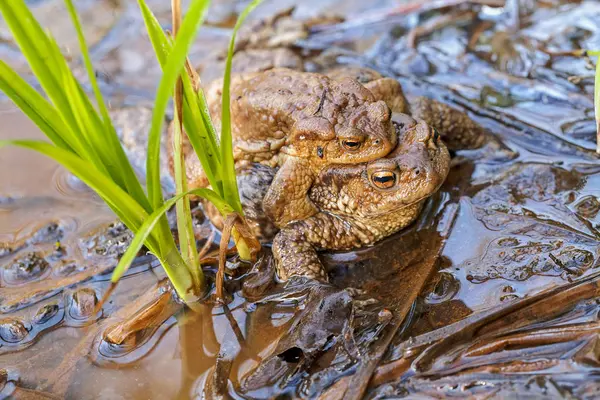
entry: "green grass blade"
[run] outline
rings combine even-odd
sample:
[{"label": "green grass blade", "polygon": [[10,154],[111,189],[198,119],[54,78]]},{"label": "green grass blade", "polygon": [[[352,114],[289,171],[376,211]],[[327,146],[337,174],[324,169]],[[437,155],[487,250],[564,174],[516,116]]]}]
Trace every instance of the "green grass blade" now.
[{"label": "green grass blade", "polygon": [[111,172],[111,176],[116,173],[120,179],[116,181],[133,196],[147,211],[151,210],[150,204],[139,181],[136,176],[134,171],[125,154],[114,129],[105,103],[97,82],[95,72],[91,60],[81,25],[74,6],[72,0],[65,0],[66,5],[76,30],[84,63],[93,92],[102,117],[105,132],[100,139],[108,144],[112,151],[104,154],[112,159],[108,162],[115,167],[110,169],[108,165],[104,164]]},{"label": "green grass blade", "polygon": [[85,158],[96,166],[96,168],[106,175],[111,176],[115,183],[122,187],[119,180],[116,180],[111,171],[111,165],[106,165],[101,156],[107,149],[103,146],[98,146],[95,139],[94,130],[101,128],[96,124],[100,121],[94,120],[94,115],[90,113],[84,103],[85,95],[81,93],[77,83],[71,75],[63,75],[64,80],[63,85],[65,92],[68,96],[73,112],[74,110],[75,120],[77,125],[75,129],[80,137],[84,140],[85,146],[87,150]]},{"label": "green grass blade", "polygon": [[[193,0],[183,21],[164,69],[162,77],[157,90],[153,113],[152,124],[149,135],[147,161],[147,185],[150,202],[154,209],[160,207],[163,201],[160,183],[160,134],[165,112],[173,89],[179,75],[183,68],[186,57],[200,23],[205,13],[209,3],[207,0]],[[143,4],[143,0],[138,1]]]},{"label": "green grass blade", "polygon": [[[180,248],[181,253],[185,262],[189,269],[194,281],[199,288],[204,286],[199,269],[200,268],[197,257],[198,254],[196,244],[190,206],[188,197],[183,196],[176,204],[177,225]],[[176,111],[174,122],[173,146],[174,158],[173,162],[176,187],[176,194],[180,194],[184,193],[188,190],[185,166],[185,160],[182,151],[182,133],[178,114]],[[181,98],[175,100],[176,105]]]},{"label": "green grass blade", "polygon": [[[212,202],[224,216],[233,211],[218,194],[210,189],[194,189],[179,194],[165,201],[164,204],[147,217],[144,222],[137,231],[129,247],[120,260],[111,277],[111,281],[115,283],[121,278],[128,269],[150,234],[155,228],[157,224],[168,210],[179,200],[189,195],[196,195],[204,198]],[[170,267],[164,268],[169,274]]]},{"label": "green grass blade", "polygon": [[168,55],[170,52],[172,47],[168,40],[166,35],[164,32],[162,27],[152,12],[147,5],[144,0],[138,0],[138,2],[146,27],[147,32],[159,63],[162,68],[166,63]]},{"label": "green grass blade", "polygon": [[68,97],[63,86],[65,74],[72,75],[66,62],[57,45],[42,29],[22,0],[17,0],[9,2],[0,2],[0,8],[11,31],[32,69],[61,118],[66,129],[56,131],[62,138],[77,154],[86,159],[95,160],[94,152],[80,134],[76,118],[74,114]]},{"label": "green grass blade", "polygon": [[231,128],[230,101],[230,88],[232,61],[234,50],[235,40],[237,32],[251,11],[255,9],[263,0],[253,0],[243,11],[238,18],[233,30],[229,45],[224,76],[222,94],[221,139],[220,143],[221,151],[221,160],[223,167],[223,183],[224,197],[227,202],[232,205],[237,212],[243,215],[243,212],[239,197],[234,165]]},{"label": "green grass blade", "polygon": [[217,135],[211,119],[204,93],[201,89],[197,91],[193,88],[190,78],[184,79],[184,91],[186,102],[189,102],[193,113],[193,118],[189,119],[195,121],[201,127],[196,130],[186,130],[191,143],[198,156],[202,150],[199,146],[201,141],[205,143],[204,147],[208,156],[206,161],[202,165],[206,165],[214,171],[215,180],[210,182],[215,189],[222,193],[222,162],[217,139]]},{"label": "green grass blade", "polygon": [[76,31],[84,64],[88,75],[88,78],[92,87],[96,100],[97,105],[99,108],[105,124],[107,125],[111,125],[110,118],[104,100],[97,83],[94,69],[92,65],[88,49],[79,19],[75,10],[72,0],[65,0],[65,3]]},{"label": "green grass blade", "polygon": [[14,71],[4,61],[0,60],[0,88],[15,104],[19,108],[39,127],[54,144],[66,150],[73,151],[69,144],[62,139],[61,132],[67,129],[62,120],[51,104]]},{"label": "green grass blade", "polygon": [[184,99],[183,103],[184,107],[183,115],[185,131],[193,148],[199,159],[209,182],[214,189],[221,194],[222,180],[220,173],[221,169],[220,154],[216,140],[216,136],[210,134],[210,129],[212,129],[212,122],[207,122],[205,117],[202,113],[198,103],[196,101],[197,98],[188,75],[184,72],[182,75]]},{"label": "green grass blade", "polygon": [[597,153],[600,153],[600,56],[599,54],[596,63],[595,81],[594,94],[595,118],[596,122],[597,134]]},{"label": "green grass blade", "polygon": [[[5,20],[22,52],[47,95],[54,105],[67,125],[72,127],[77,125],[70,109],[69,103],[62,89],[62,75],[58,69],[57,60],[61,59],[66,64],[60,53],[60,58],[54,53],[55,49],[48,37],[30,12],[23,0],[12,0],[8,1],[0,1],[0,8]],[[62,132],[63,140],[82,156],[82,149],[78,145],[75,138],[69,130]]]},{"label": "green grass blade", "polygon": [[[184,127],[191,144],[199,158],[207,178],[215,190],[219,191],[221,179],[219,175],[220,169],[220,155],[214,130],[209,120],[208,126],[199,109],[196,100],[196,96],[190,80],[186,73],[181,73],[184,91]],[[173,48],[173,43],[167,36],[156,18],[143,0],[139,0],[140,7],[147,30],[159,64],[164,71],[168,57]]]}]

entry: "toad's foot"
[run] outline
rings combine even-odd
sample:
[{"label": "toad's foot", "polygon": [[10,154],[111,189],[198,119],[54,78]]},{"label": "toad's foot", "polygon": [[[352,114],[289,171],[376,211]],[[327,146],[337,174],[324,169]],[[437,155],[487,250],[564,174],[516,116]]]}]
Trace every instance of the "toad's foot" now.
[{"label": "toad's foot", "polygon": [[436,129],[440,134],[444,142],[450,150],[455,150],[473,149],[481,147],[485,140],[485,134],[483,128],[468,117],[465,113],[451,107],[443,103],[423,97],[418,97],[411,100],[411,104],[412,116],[416,119],[422,119],[430,126]]},{"label": "toad's foot", "polygon": [[305,220],[290,223],[279,232],[274,239],[272,248],[276,263],[277,276],[283,281],[287,280],[292,276],[303,276],[327,282],[328,278],[326,271],[318,256],[317,251],[322,249],[337,250],[347,250],[360,247],[366,243],[372,243],[375,239],[371,233],[348,220],[343,219],[327,213],[321,212]]}]

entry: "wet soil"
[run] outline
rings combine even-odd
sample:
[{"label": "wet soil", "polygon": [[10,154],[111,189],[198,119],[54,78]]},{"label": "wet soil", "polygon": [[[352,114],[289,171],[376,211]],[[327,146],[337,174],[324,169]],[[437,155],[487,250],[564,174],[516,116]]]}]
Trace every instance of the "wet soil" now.
[{"label": "wet soil", "polygon": [[[498,8],[494,2],[348,2],[307,1],[295,11],[300,18],[335,12],[347,18],[345,22],[315,27],[300,47],[325,54],[336,63],[367,65],[400,80],[409,94],[430,96],[464,110],[488,130],[487,144],[481,149],[457,152],[448,180],[412,227],[370,248],[350,253],[323,254],[334,286],[299,280],[275,284],[268,247],[257,265],[249,266],[231,260],[227,288],[233,299],[225,308],[208,298],[194,310],[185,310],[174,298],[155,259],[142,253],[109,302],[96,314],[93,307],[108,287],[110,272],[131,237],[93,193],[53,163],[35,154],[15,149],[0,152],[0,398],[139,399],[182,398],[438,398],[471,396],[475,398],[592,398],[598,396],[598,343],[599,323],[600,165],[595,150],[595,123],[593,117],[593,67],[584,60],[556,54],[580,48],[600,49],[600,7],[597,2],[530,1]],[[100,1],[94,12],[83,13],[96,66],[124,138],[144,133],[158,69],[134,2]],[[219,2],[191,55],[208,80],[220,67],[207,61],[226,44],[232,16],[240,10],[240,2]],[[42,137],[33,126],[5,100],[1,100],[0,138]],[[0,54],[21,72],[30,76],[2,27]],[[198,212],[196,232],[202,246],[208,239],[215,248],[220,237]],[[71,49],[73,37],[61,18],[47,18],[60,42]],[[40,14],[60,11],[60,0],[31,2]],[[168,25],[168,6],[156,0],[152,6]],[[129,144],[131,156],[139,168],[142,148]],[[264,6],[257,15],[270,15],[276,8]],[[72,64],[83,79],[81,66],[75,56]],[[215,267],[208,265],[205,270],[210,278]],[[452,3],[441,12],[433,8]]]}]

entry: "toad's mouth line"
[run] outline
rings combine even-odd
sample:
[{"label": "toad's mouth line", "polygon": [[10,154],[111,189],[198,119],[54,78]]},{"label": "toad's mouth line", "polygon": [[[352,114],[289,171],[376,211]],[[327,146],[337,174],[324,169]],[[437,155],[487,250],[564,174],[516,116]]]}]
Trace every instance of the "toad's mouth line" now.
[{"label": "toad's mouth line", "polygon": [[429,195],[424,195],[410,203],[401,205],[392,209],[374,213],[370,213],[369,215],[346,215],[342,216],[330,211],[324,211],[328,214],[342,221],[343,222],[347,222],[348,219],[357,219],[357,217],[364,218],[374,219],[379,217],[383,215],[399,211],[414,205],[433,196],[437,192],[443,183],[442,181]]}]

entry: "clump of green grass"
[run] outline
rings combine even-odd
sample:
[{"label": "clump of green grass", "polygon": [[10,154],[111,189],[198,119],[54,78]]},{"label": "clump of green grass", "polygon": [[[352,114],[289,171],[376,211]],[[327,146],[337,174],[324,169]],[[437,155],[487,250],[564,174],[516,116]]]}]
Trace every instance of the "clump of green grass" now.
[{"label": "clump of green grass", "polygon": [[[179,296],[188,303],[196,300],[204,290],[204,279],[200,267],[192,227],[192,219],[187,196],[192,194],[210,200],[225,217],[231,214],[243,215],[236,182],[233,160],[229,107],[229,87],[234,40],[237,30],[248,14],[262,0],[254,0],[240,16],[232,34],[224,78],[222,129],[219,143],[207,109],[205,99],[197,78],[185,58],[208,9],[209,0],[192,0],[185,18],[177,28],[176,36],[172,38],[166,35],[144,0],[138,2],[163,73],[157,90],[148,142],[146,192],[134,172],[119,141],[97,82],[79,20],[71,0],[64,0],[76,29],[89,80],[93,89],[95,107],[73,75],[55,40],[39,25],[23,0],[0,1],[0,11],[45,93],[47,99],[35,90],[5,62],[0,59],[0,88],[45,134],[52,143],[28,140],[0,140],[0,147],[11,145],[32,149],[53,158],[93,189],[136,236],[112,275],[113,286],[122,276],[144,244],[160,261]],[[160,182],[160,133],[167,106],[173,94],[176,101],[176,134],[174,138],[177,192],[175,197],[165,201]],[[213,189],[187,190],[181,147],[182,126],[185,131],[204,168]],[[242,258],[250,258],[256,240],[239,234],[245,229],[240,224],[233,237]],[[164,213],[177,203],[178,231],[181,252],[177,246]]]}]

